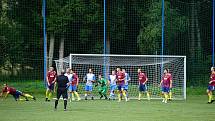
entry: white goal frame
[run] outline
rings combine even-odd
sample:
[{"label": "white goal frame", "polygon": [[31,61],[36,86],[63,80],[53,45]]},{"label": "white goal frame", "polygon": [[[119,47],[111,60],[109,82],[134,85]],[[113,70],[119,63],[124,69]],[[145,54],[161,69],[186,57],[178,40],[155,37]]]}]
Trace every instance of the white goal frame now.
[{"label": "white goal frame", "polygon": [[[72,58],[74,56],[92,56],[97,57],[95,56],[106,57],[149,57],[160,58],[164,59],[162,58],[183,58],[184,60],[183,59],[184,63],[184,69],[183,67],[184,71],[183,69],[184,73],[183,88],[183,99],[176,99],[179,100],[186,100],[187,97],[186,92],[186,56],[182,56],[170,55],[125,55],[109,54],[70,54],[69,57],[69,67],[72,68],[73,61]],[[160,99],[159,97],[158,99]]]}]

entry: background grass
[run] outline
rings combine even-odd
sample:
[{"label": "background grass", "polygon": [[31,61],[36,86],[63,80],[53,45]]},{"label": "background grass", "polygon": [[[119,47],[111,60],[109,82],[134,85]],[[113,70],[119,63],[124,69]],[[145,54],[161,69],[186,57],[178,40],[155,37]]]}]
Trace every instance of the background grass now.
[{"label": "background grass", "polygon": [[50,102],[44,102],[44,86],[41,81],[34,81],[36,82],[28,81],[23,82],[9,82],[9,84],[19,88],[22,91],[27,92],[36,96],[38,101],[31,101],[27,102],[23,101],[16,102],[11,95],[6,100],[2,101],[0,98],[0,121],[66,121],[70,120],[81,121],[174,121],[215,121],[214,108],[215,104],[206,104],[207,100],[207,96],[205,92],[206,88],[202,87],[188,88],[187,91],[187,101],[172,101],[167,104],[161,103],[161,100],[154,100],[148,101],[144,100],[140,101],[135,100],[131,100],[128,102],[121,101],[123,102],[119,103],[117,101],[97,100],[88,100],[75,101],[68,103],[68,111],[63,111],[63,103],[61,100],[57,111],[53,111],[54,105],[54,99]]}]

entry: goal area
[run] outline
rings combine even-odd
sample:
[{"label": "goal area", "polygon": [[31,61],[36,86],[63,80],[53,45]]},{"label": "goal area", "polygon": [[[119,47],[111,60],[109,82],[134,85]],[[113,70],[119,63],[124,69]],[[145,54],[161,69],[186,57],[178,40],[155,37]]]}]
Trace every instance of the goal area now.
[{"label": "goal area", "polygon": [[[173,86],[172,90],[174,100],[186,100],[186,56],[159,55],[124,55],[102,54],[70,54],[69,56],[55,61],[58,75],[62,69],[70,68],[74,70],[78,75],[79,79],[79,83],[78,90],[81,95],[84,95],[84,89],[85,83],[83,80],[84,76],[88,73],[88,69],[91,68],[93,69],[93,73],[96,75],[96,79],[98,79],[98,75],[101,74],[107,79],[108,75],[111,74],[111,71],[116,70],[117,67],[121,67],[121,68],[126,70],[130,77],[128,93],[130,99],[137,99],[139,90],[138,85],[138,73],[137,71],[140,67],[144,73],[148,76],[147,88],[151,96],[151,99],[161,99],[161,87],[159,87],[164,68],[168,68],[170,73],[172,74],[173,82]],[[94,86],[93,90],[93,94],[98,97],[98,87]]]}]

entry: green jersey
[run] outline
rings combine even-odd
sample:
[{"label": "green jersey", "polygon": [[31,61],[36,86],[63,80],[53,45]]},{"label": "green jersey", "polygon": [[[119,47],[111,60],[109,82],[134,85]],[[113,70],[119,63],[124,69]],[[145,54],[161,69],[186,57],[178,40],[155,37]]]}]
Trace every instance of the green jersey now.
[{"label": "green jersey", "polygon": [[108,93],[107,92],[107,80],[106,80],[103,78],[102,78],[98,80],[98,83],[100,87],[99,88],[99,92],[103,93],[104,94]]},{"label": "green jersey", "polygon": [[102,79],[98,80],[98,82],[101,87],[105,87],[107,84],[107,82],[104,78],[100,78]]}]

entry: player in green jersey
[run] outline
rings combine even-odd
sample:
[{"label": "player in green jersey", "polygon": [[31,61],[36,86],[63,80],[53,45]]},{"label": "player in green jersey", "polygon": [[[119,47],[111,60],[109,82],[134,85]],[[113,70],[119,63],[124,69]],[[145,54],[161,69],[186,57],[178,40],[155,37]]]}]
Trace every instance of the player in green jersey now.
[{"label": "player in green jersey", "polygon": [[102,77],[101,73],[99,76],[99,79],[97,83],[99,86],[99,90],[100,98],[101,100],[104,96],[106,100],[107,98],[108,100],[107,95],[107,80],[103,78]]}]

